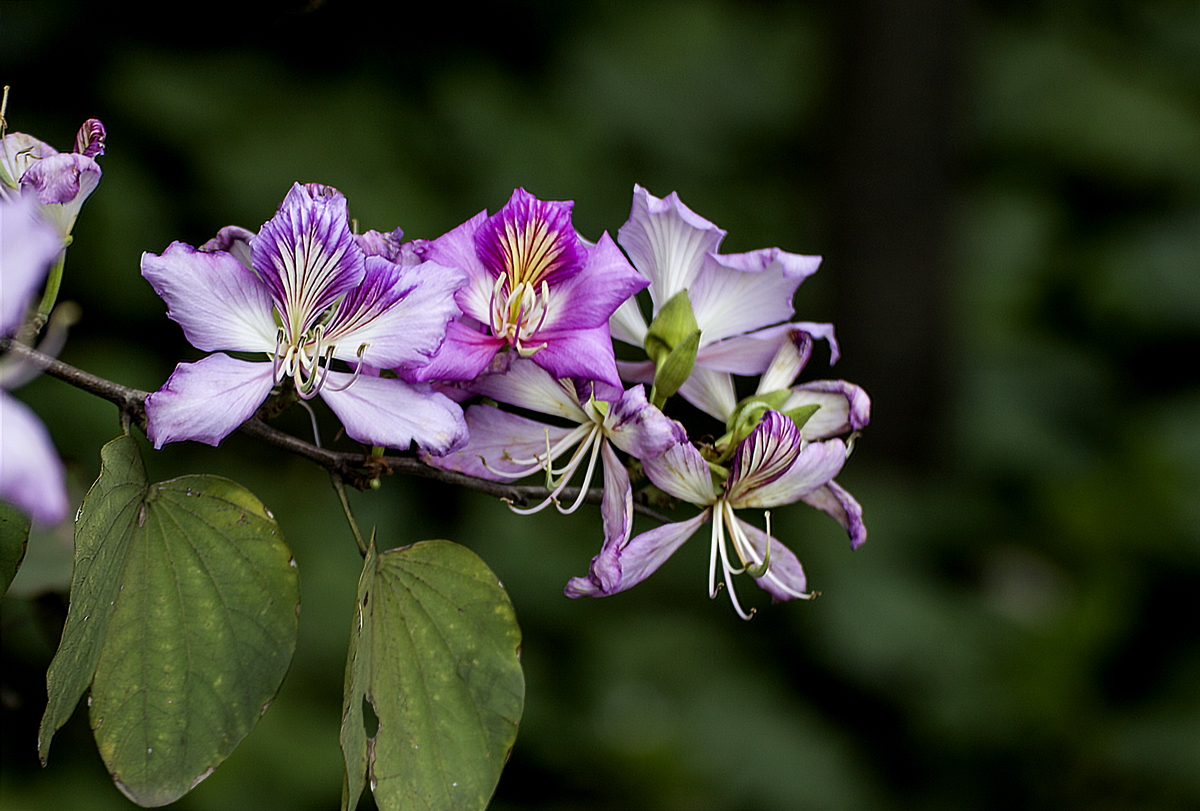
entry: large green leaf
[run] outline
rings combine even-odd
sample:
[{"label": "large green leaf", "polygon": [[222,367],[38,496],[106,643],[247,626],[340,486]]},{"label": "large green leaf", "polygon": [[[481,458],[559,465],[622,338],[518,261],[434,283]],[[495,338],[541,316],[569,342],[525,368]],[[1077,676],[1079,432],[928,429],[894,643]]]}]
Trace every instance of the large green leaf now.
[{"label": "large green leaf", "polygon": [[[354,809],[368,778],[381,811],[428,809],[444,811],[486,808],[516,736],[524,699],[524,680],[519,660],[520,632],[512,605],[497,578],[472,551],[449,541],[435,540],[377,554],[372,543],[360,581],[346,674],[345,701],[341,737],[346,763],[343,809]],[[377,730],[368,737],[365,702],[369,700]]]},{"label": "large green leaf", "polygon": [[8,504],[0,502],[0,597],[6,593],[14,578],[26,551],[30,527],[30,521],[25,515]]},{"label": "large green leaf", "polygon": [[253,495],[235,482],[213,476],[189,476],[149,485],[135,440],[122,436],[102,449],[102,473],[85,498],[76,527],[76,554],[69,611],[60,646],[48,672],[49,701],[39,734],[39,753],[45,762],[53,733],[66,721],[90,682],[89,716],[100,753],[117,786],[131,799],[144,806],[164,805],[184,795],[226,758],[255,725],[279,688],[295,648],[299,599],[297,570],[273,517]]}]

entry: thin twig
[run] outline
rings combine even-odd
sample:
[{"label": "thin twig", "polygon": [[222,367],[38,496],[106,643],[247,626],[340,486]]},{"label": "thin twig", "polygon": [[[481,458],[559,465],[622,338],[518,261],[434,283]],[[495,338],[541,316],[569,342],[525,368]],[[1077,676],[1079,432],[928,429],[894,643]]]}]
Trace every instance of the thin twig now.
[{"label": "thin twig", "polygon": [[[239,430],[245,434],[312,461],[356,487],[365,490],[371,480],[382,473],[401,473],[423,477],[490,495],[520,507],[539,502],[548,497],[550,491],[544,486],[516,485],[493,481],[433,467],[414,457],[389,455],[382,456],[336,451],[320,447],[274,428],[257,416],[242,424]],[[48,375],[113,403],[145,432],[146,427],[145,400],[149,392],[121,385],[72,366],[10,339],[0,339],[0,350],[39,367]],[[636,511],[662,523],[671,522],[669,517],[635,499],[634,507]],[[583,499],[592,504],[601,504],[603,489],[591,488]],[[569,487],[559,493],[560,499],[571,500],[579,495],[580,487]]]}]

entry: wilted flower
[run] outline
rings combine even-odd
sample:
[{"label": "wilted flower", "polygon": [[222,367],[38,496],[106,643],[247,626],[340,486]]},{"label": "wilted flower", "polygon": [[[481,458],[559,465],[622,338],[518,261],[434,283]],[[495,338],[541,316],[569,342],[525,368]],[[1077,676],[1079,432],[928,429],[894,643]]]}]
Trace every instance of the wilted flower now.
[{"label": "wilted flower", "polygon": [[105,129],[100,121],[89,118],[78,131],[74,152],[60,153],[40,140],[24,133],[11,133],[0,140],[0,196],[6,194],[4,187],[35,196],[40,204],[43,215],[57,226],[64,239],[70,234],[81,206],[98,184],[102,173],[95,158],[104,153]]}]

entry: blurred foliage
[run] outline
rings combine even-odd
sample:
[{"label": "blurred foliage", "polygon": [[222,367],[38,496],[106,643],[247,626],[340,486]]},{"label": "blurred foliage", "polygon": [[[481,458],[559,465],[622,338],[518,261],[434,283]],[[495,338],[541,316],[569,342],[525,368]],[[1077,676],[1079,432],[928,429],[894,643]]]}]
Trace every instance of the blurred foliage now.
[{"label": "blurred foliage", "polygon": [[[813,603],[766,607],[748,624],[704,594],[705,541],[695,540],[644,585],[608,600],[566,601],[560,591],[600,546],[599,511],[519,518],[488,498],[397,478],[354,500],[360,521],[395,539],[454,538],[477,551],[508,587],[524,634],[527,711],[494,808],[635,809],[1190,809],[1200,798],[1200,364],[1200,5],[1184,0],[974,3],[961,43],[962,101],[955,121],[953,262],[946,277],[948,335],[921,348],[944,360],[943,417],[929,417],[923,439],[937,449],[932,468],[872,452],[872,434],[890,430],[885,399],[841,481],[864,503],[871,541],[851,556],[837,526],[800,506],[772,516],[824,596]],[[128,385],[157,389],[178,359],[196,357],[138,272],[139,255],[178,240],[196,244],[230,222],[257,229],[295,180],[328,182],[345,192],[362,229],[403,226],[411,237],[434,237],[522,186],[541,197],[576,200],[575,223],[589,239],[623,224],[635,181],[661,196],[675,189],[692,208],[728,230],[727,251],[767,246],[823,254],[837,229],[827,200],[838,171],[840,42],[864,22],[817,2],[537,2],[420,9],[332,0],[324,2],[191,6],[170,23],[79,2],[0,4],[0,81],[12,85],[9,125],[66,148],[83,118],[99,116],[110,130],[103,180],[78,221],[63,292],[85,311],[63,359]],[[220,449],[179,445],[146,454],[152,480],[193,472],[231,476],[274,510],[300,564],[303,610],[296,661],[272,710],[228,761],[175,808],[323,809],[338,803],[341,679],[360,561],[321,470],[236,436]],[[61,730],[48,771],[36,767],[36,724],[45,702],[44,674],[64,620],[70,530],[34,535],[26,564],[3,605],[1,806],[20,809],[130,807],[108,781],[81,716]],[[41,413],[71,469],[77,498],[98,472],[98,447],[120,430],[112,406],[42,378],[18,393]],[[833,319],[839,257],[828,254],[826,268],[799,290],[796,312],[804,320]],[[872,390],[872,373],[847,358],[840,373]]]}]

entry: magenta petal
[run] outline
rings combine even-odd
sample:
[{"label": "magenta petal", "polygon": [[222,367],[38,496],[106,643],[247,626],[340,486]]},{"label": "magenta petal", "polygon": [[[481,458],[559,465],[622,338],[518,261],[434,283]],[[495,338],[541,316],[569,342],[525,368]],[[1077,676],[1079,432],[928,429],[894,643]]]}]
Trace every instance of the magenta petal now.
[{"label": "magenta petal", "polygon": [[[770,538],[770,554],[768,570],[762,577],[754,578],[757,585],[772,596],[774,603],[795,599],[799,596],[808,597],[806,576],[800,562],[793,552],[775,538]],[[759,560],[765,560],[768,538],[765,532],[735,516],[738,525],[757,554]]]},{"label": "magenta petal", "polygon": [[523,282],[539,287],[543,281],[553,287],[580,271],[586,257],[586,252],[571,222],[572,201],[543,201],[519,187],[512,194],[509,201],[494,215],[482,222],[474,235],[476,255],[493,278],[507,277],[509,292]]},{"label": "magenta petal", "polygon": [[630,265],[606,232],[588,253],[587,262],[578,273],[550,288],[547,319],[543,329],[550,331],[594,328],[608,323],[609,319],[621,304],[650,283]]},{"label": "magenta petal", "polygon": [[460,406],[427,384],[412,384],[400,379],[360,376],[350,384],[353,375],[332,372],[321,392],[322,397],[339,418],[350,437],[364,444],[407,449],[413,441],[433,454],[443,454],[460,446],[467,440],[467,426]]},{"label": "magenta petal", "polygon": [[0,434],[3,438],[0,448],[0,498],[13,504],[28,514],[39,524],[52,524],[61,520],[66,514],[68,507],[64,469],[45,427],[28,406],[0,391]]},{"label": "magenta petal", "polygon": [[479,259],[476,250],[474,235],[488,218],[487,211],[482,211],[466,222],[427,244],[424,250],[424,258],[444,266],[458,268],[468,275],[468,283],[454,295],[457,302],[465,314],[483,323],[490,323],[491,313],[490,304],[496,277],[488,271]]},{"label": "magenta petal", "polygon": [[573,598],[607,596],[633,587],[656,571],[711,515],[711,510],[707,509],[688,521],[665,524],[635,537],[623,546],[606,542],[600,553],[593,559],[588,576],[572,578],[564,589],[566,596]]},{"label": "magenta petal", "polygon": [[677,443],[686,442],[686,433],[681,424],[666,416],[657,408],[647,401],[644,388],[639,385],[625,391],[620,399],[610,404],[608,417],[605,421],[606,431],[616,446],[637,459],[644,459],[660,455]]},{"label": "magenta petal", "polygon": [[195,362],[179,364],[162,389],[148,396],[145,403],[147,419],[147,436],[158,449],[168,442],[194,440],[215,446],[252,416],[269,394],[273,384],[272,364],[248,362],[217,353]]},{"label": "magenta petal", "polygon": [[237,261],[231,253],[202,251],[175,241],[159,256],[147,252],[142,255],[142,274],[168,305],[168,316],[180,324],[189,342],[197,348],[206,351],[237,351],[272,352],[276,345],[276,329],[270,293],[254,272]]},{"label": "magenta petal", "polygon": [[471,381],[483,373],[498,351],[506,345],[504,341],[455,321],[448,324],[445,341],[427,365],[399,372],[407,379],[418,381]]},{"label": "magenta petal", "polygon": [[558,378],[578,378],[607,384],[610,388],[596,395],[605,399],[616,399],[623,391],[613,352],[612,343],[607,324],[592,329],[538,332],[527,343],[532,346],[542,343],[547,344],[533,355],[531,360]]},{"label": "magenta petal", "polygon": [[831,479],[825,486],[802,497],[804,502],[825,512],[839,522],[848,533],[852,549],[858,549],[867,539],[867,531],[863,519],[862,508],[853,496]]},{"label": "magenta petal", "polygon": [[39,201],[44,205],[60,204],[77,210],[99,183],[102,172],[96,161],[91,157],[74,153],[60,153],[33,163],[21,178],[21,186],[35,191]]},{"label": "magenta petal", "polygon": [[508,481],[527,476],[533,457],[545,454],[548,443],[552,448],[574,429],[550,426],[485,405],[475,405],[466,410],[466,424],[469,431],[469,440],[461,448],[440,457],[425,459],[433,466],[491,480]]}]

